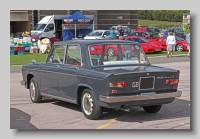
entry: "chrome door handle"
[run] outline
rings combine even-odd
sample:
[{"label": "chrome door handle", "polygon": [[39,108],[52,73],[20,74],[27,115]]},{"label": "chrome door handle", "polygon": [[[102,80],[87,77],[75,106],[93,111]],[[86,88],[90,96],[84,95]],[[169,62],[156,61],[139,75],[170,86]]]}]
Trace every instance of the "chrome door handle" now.
[{"label": "chrome door handle", "polygon": [[61,67],[59,65],[55,65],[55,67]]},{"label": "chrome door handle", "polygon": [[76,67],[72,67],[77,70],[80,68]]}]

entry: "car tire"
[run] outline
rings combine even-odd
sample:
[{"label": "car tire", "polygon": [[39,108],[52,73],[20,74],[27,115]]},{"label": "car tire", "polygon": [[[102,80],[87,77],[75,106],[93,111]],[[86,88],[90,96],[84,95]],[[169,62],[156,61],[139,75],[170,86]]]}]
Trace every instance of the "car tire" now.
[{"label": "car tire", "polygon": [[38,103],[41,102],[42,98],[42,96],[40,94],[39,88],[37,82],[35,78],[33,77],[30,81],[30,88],[29,89],[31,101],[34,103]]},{"label": "car tire", "polygon": [[102,107],[100,107],[97,103],[96,99],[95,99],[93,94],[91,90],[87,89],[84,89],[84,90],[81,97],[81,108],[84,115],[87,119],[94,120],[99,118],[102,112]]},{"label": "car tire", "polygon": [[160,110],[162,106],[163,105],[154,105],[152,106],[143,106],[143,108],[146,112],[151,113],[157,113],[159,110],[160,112]]},{"label": "car tire", "polygon": [[178,44],[177,46],[176,44],[176,51],[182,52],[183,51],[184,51],[183,45],[182,44]]},{"label": "car tire", "polygon": [[113,48],[109,48],[107,52],[108,54],[108,56],[114,56],[115,54],[115,52]]}]

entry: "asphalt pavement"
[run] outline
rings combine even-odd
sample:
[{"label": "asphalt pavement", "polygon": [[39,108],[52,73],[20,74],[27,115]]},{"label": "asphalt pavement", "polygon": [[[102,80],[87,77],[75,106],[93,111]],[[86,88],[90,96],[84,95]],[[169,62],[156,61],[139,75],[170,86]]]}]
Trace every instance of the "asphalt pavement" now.
[{"label": "asphalt pavement", "polygon": [[[150,62],[152,65],[155,64],[170,63],[179,62],[183,62],[190,61],[190,57],[189,57],[186,55],[175,55],[172,57],[168,58],[165,56],[152,57],[148,58]],[[10,66],[10,73],[17,73],[21,72],[22,65],[18,65],[14,66]]]}]

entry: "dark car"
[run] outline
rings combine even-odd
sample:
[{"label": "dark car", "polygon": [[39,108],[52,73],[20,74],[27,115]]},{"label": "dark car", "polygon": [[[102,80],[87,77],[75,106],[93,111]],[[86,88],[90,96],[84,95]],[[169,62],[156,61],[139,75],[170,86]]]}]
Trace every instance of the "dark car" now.
[{"label": "dark car", "polygon": [[185,35],[183,30],[179,27],[170,27],[169,29],[168,27],[168,32],[173,32],[175,36],[178,36],[182,38],[185,38]]},{"label": "dark car", "polygon": [[[178,70],[163,67],[153,66],[151,65],[139,43],[130,41],[118,40],[74,40],[70,41],[60,41],[53,44],[50,54],[45,62],[38,63],[34,60],[30,63],[22,66],[22,75],[23,79],[20,83],[30,90],[30,98],[33,103],[38,103],[42,101],[42,97],[47,97],[80,105],[84,116],[89,119],[98,119],[102,114],[102,108],[112,108],[126,111],[130,111],[129,106],[141,106],[147,113],[156,113],[161,109],[162,105],[173,102],[176,97],[181,97],[182,91],[178,90],[179,77],[180,71]],[[105,54],[108,45],[116,45],[119,54],[111,57]],[[130,60],[125,59],[126,54],[122,55],[122,47],[125,51],[129,49],[132,53],[128,55]],[[96,53],[95,46],[101,47],[101,53]]]},{"label": "dark car", "polygon": [[149,27],[147,30],[147,31],[150,35],[150,38],[155,38],[159,36],[160,30],[156,27]]}]

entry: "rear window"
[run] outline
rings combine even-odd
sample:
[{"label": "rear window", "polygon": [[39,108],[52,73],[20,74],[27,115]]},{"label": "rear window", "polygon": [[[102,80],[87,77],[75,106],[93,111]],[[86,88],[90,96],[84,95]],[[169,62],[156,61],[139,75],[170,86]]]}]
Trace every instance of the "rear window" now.
[{"label": "rear window", "polygon": [[133,65],[144,64],[148,64],[148,62],[144,53],[143,50],[139,44],[135,45],[131,44],[96,44],[98,45],[93,45],[88,47],[92,66],[108,66],[121,65],[119,66],[126,65]]}]

